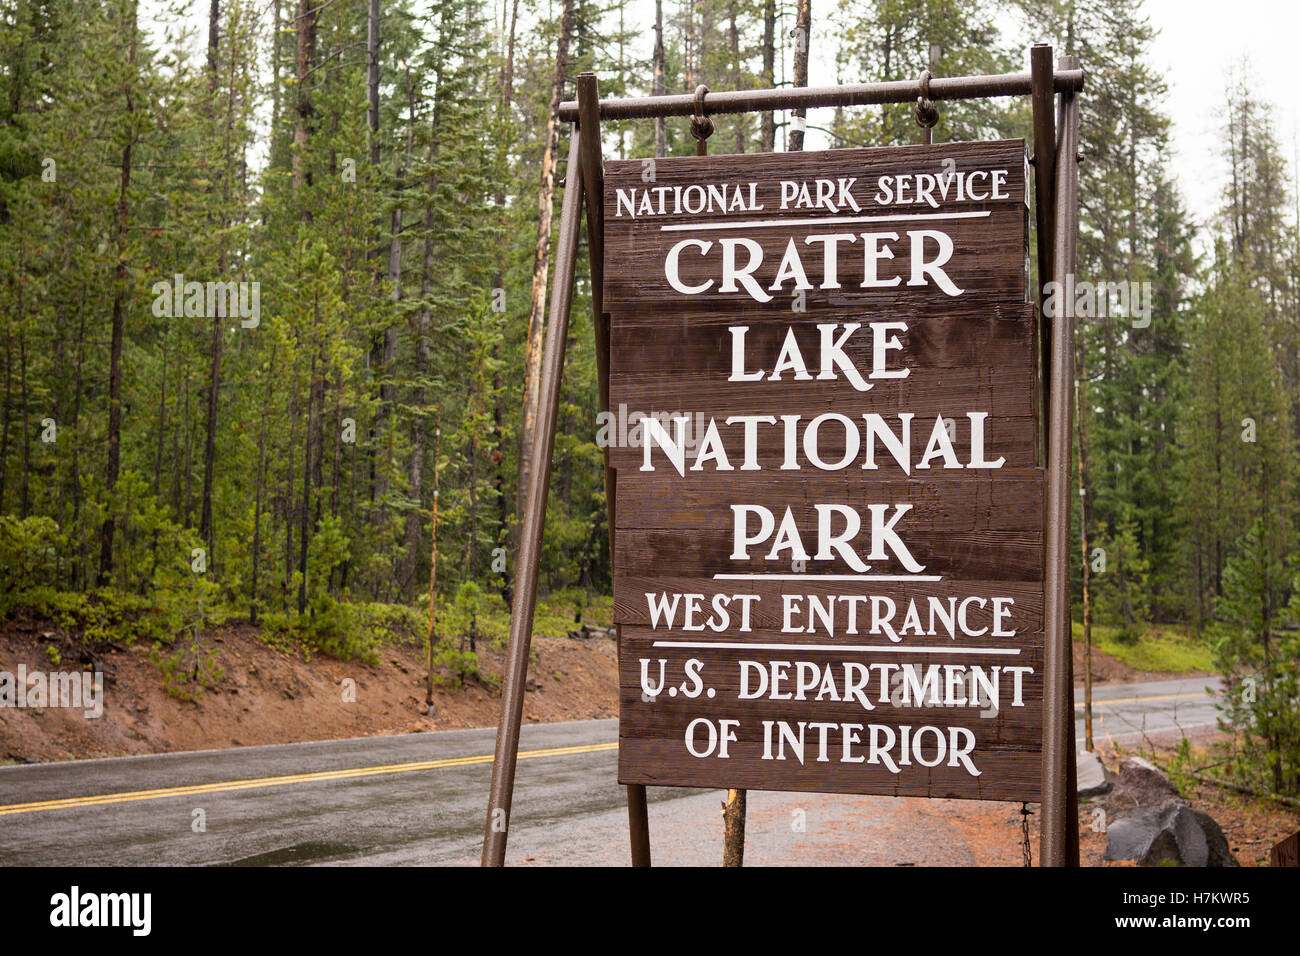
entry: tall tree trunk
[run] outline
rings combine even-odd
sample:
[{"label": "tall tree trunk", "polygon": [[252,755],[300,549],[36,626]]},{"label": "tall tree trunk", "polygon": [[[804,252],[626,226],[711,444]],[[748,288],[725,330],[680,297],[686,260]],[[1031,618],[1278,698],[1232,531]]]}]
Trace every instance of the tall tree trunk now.
[{"label": "tall tree trunk", "polygon": [[188,361],[185,366],[184,383],[183,389],[185,396],[184,425],[184,494],[183,509],[184,519],[183,524],[187,527],[192,526],[192,439],[189,376]]},{"label": "tall tree trunk", "polygon": [[[729,23],[729,38],[731,58],[731,84],[733,89],[739,90],[741,86],[741,56],[740,51],[737,0],[730,0],[728,9]],[[738,114],[735,119],[735,131],[736,153],[746,153],[746,140],[747,114]]]},{"label": "tall tree trunk", "polygon": [[[72,414],[68,429],[72,436],[72,449],[69,482],[71,486],[73,502],[72,524],[75,529],[79,523],[82,494],[80,479],[80,458],[79,423],[84,378],[83,374],[85,351],[84,345],[85,339],[86,311],[84,300],[78,304],[79,323],[76,352],[76,367],[74,383]],[[83,544],[71,574],[74,588],[83,589],[89,578],[90,559]]]},{"label": "tall tree trunk", "polygon": [[[311,519],[311,527],[315,528],[321,519],[324,502],[323,475],[325,436],[325,400],[327,384],[328,360],[324,340],[319,343],[317,355],[319,372],[313,376],[311,395],[315,425],[312,476],[312,487],[315,493],[313,513]],[[321,317],[317,311],[317,329]]]},{"label": "tall tree trunk", "polygon": [[[533,467],[533,439],[539,405],[540,370],[546,318],[545,314],[553,201],[560,127],[558,111],[567,73],[568,47],[573,25],[575,0],[564,0],[556,51],[556,62],[548,110],[546,140],[543,154],[538,224],[531,292],[528,334],[525,357],[524,404],[520,434],[520,449],[517,500],[517,513],[522,520],[527,494],[528,483]],[[578,170],[568,170],[567,175],[575,176]]]},{"label": "tall tree trunk", "polygon": [[260,564],[262,503],[266,466],[266,424],[272,398],[272,384],[275,379],[275,369],[276,349],[273,342],[267,374],[265,395],[261,409],[258,439],[258,462],[255,483],[255,502],[252,550],[252,564],[249,621],[250,625],[258,625],[258,589]]},{"label": "tall tree trunk", "polygon": [[[176,464],[181,461],[180,448],[180,421],[173,421],[171,428],[171,469],[172,481],[170,497],[173,518],[179,519],[182,513],[181,486],[181,470]],[[183,344],[181,348],[182,370],[182,391],[178,394],[184,394],[184,390],[187,386],[187,379],[184,374],[185,370]],[[187,402],[184,408],[178,408],[178,414],[173,418],[178,419],[186,413],[188,406]],[[74,445],[74,460],[76,450]]]},{"label": "tall tree trunk", "polygon": [[[419,506],[423,492],[423,467],[426,450],[426,424],[423,413],[426,396],[423,386],[418,386],[413,390],[412,401],[418,411],[413,417],[410,455],[408,461],[408,494],[415,505],[407,513],[404,531],[405,554],[398,578],[399,591],[405,601],[412,601],[421,540],[421,519]],[[421,310],[417,331],[416,362],[417,375],[422,378],[427,373],[430,362],[427,341],[429,318],[427,310]],[[432,268],[432,259],[426,251],[426,268]]]},{"label": "tall tree trunk", "polygon": [[284,552],[284,570],[281,589],[283,610],[288,611],[289,589],[293,573],[293,530],[295,513],[294,506],[294,496],[296,437],[297,430],[296,399],[299,386],[297,376],[299,372],[298,358],[295,356],[288,394],[289,398],[288,415],[290,425],[287,461],[284,483],[285,488],[283,512],[285,533]]},{"label": "tall tree trunk", "polygon": [[[168,345],[168,337],[164,335],[161,345],[161,362],[160,391],[158,409],[157,442],[155,448],[155,462],[153,488],[153,495],[156,501],[160,498],[160,487],[163,468],[163,459],[166,424],[166,416]],[[151,555],[153,566],[148,578],[152,580],[158,561],[158,546],[159,532],[155,528],[151,540]]]},{"label": "tall tree trunk", "polygon": [[506,47],[504,63],[500,79],[500,98],[499,105],[502,110],[508,112],[512,105],[515,46],[519,0],[512,0],[510,16],[506,39]]},{"label": "tall tree trunk", "polygon": [[[221,376],[223,324],[226,319],[218,315],[212,318],[210,350],[210,372],[206,399],[206,424],[203,460],[204,475],[203,480],[200,525],[200,535],[208,550],[208,567],[215,567],[215,538],[212,505],[215,465],[215,452],[217,421]],[[224,278],[225,255],[223,251],[220,258],[219,274]]]},{"label": "tall tree trunk", "polygon": [[[775,41],[776,7],[775,0],[765,0],[763,9],[762,78],[765,85],[769,89],[775,87]],[[775,149],[775,123],[773,111],[762,111],[760,121],[761,151],[772,153]]]},{"label": "tall tree trunk", "polygon": [[297,606],[299,615],[305,613],[307,602],[307,563],[310,528],[310,518],[313,460],[312,436],[315,430],[315,416],[316,406],[315,399],[317,372],[317,353],[313,350],[309,374],[308,420],[304,432],[304,455],[302,505],[300,517],[299,584]]},{"label": "tall tree trunk", "polygon": [[[499,329],[493,347],[493,357],[498,360],[494,383],[495,398],[493,419],[494,469],[492,481],[496,503],[499,532],[497,543],[502,546],[506,543],[502,536],[508,527],[508,506],[504,468],[507,455],[505,432],[505,397],[503,365],[500,361],[503,337]],[[513,0],[507,40],[506,55],[501,80],[499,108],[502,125],[509,123],[513,100],[514,54],[518,6],[518,0]],[[502,236],[508,232],[508,211],[504,186],[499,186],[494,197]],[[501,581],[500,592],[508,609],[512,604],[512,592],[508,564],[500,573]],[[499,263],[496,275],[496,287],[505,293],[505,275],[503,266]]]},{"label": "tall tree trunk", "polygon": [[216,86],[219,42],[220,14],[220,0],[210,0],[208,31],[207,68],[209,91],[215,90]]},{"label": "tall tree trunk", "polygon": [[[1271,709],[1276,706],[1275,675],[1271,637],[1273,606],[1270,568],[1273,558],[1271,536],[1268,531],[1270,519],[1268,467],[1266,459],[1261,468],[1259,496],[1263,505],[1262,512],[1266,519],[1261,524],[1260,546],[1263,553],[1262,605],[1261,614],[1264,666],[1263,671],[1266,676],[1266,690]],[[1272,774],[1273,778],[1272,792],[1284,794],[1283,757],[1283,747],[1280,734],[1281,715],[1274,709],[1268,719]]]},{"label": "tall tree trunk", "polygon": [[164,337],[162,345],[160,385],[158,412],[157,439],[155,454],[155,473],[153,491],[155,498],[160,498],[160,484],[163,468],[164,443],[166,427],[167,377],[167,366],[168,358],[167,337]]},{"label": "tall tree trunk", "polygon": [[298,0],[298,12],[296,20],[296,116],[292,165],[292,183],[300,204],[301,218],[309,222],[311,217],[309,206],[301,195],[303,187],[311,184],[311,177],[307,167],[306,151],[308,146],[314,109],[311,96],[312,90],[311,72],[315,59],[316,29],[319,6],[312,0]]},{"label": "tall tree trunk", "polygon": [[340,489],[342,485],[342,466],[343,396],[343,369],[337,366],[335,377],[335,401],[334,446],[331,481],[331,516],[338,518],[340,503]]},{"label": "tall tree trunk", "polygon": [[[571,504],[573,480],[573,461],[571,455],[565,453],[559,462],[555,482],[556,491],[567,512]],[[574,416],[566,410],[561,418],[561,434],[568,438],[573,435],[575,427]],[[572,396],[566,388],[561,400],[562,409],[571,403]],[[573,354],[574,336],[570,335],[566,344],[566,354]]]},{"label": "tall tree trunk", "polygon": [[[655,38],[653,56],[653,82],[652,93],[656,96],[666,95],[665,63],[665,53],[663,39],[663,0],[655,0]],[[655,117],[654,122],[654,153],[656,157],[665,157],[667,148],[666,137],[666,125],[664,117]]]},{"label": "tall tree trunk", "polygon": [[701,81],[695,68],[698,52],[698,41],[696,31],[695,5],[694,0],[684,0],[683,7],[683,16],[681,21],[684,52],[684,70],[685,90],[693,92],[696,86]]},{"label": "tall tree trunk", "polygon": [[[108,407],[107,454],[105,476],[107,511],[101,530],[101,548],[98,581],[99,586],[108,586],[112,576],[114,559],[115,503],[113,499],[120,470],[122,360],[128,272],[127,267],[127,239],[132,159],[135,136],[133,115],[135,111],[133,88],[135,77],[130,76],[125,94],[126,115],[132,118],[127,125],[132,131],[122,148],[119,193],[116,210],[114,288],[112,308],[112,321]],[[137,9],[134,1],[131,6],[128,46],[128,64],[133,74],[136,67],[137,41]]]},{"label": "tall tree trunk", "polygon": [[[468,455],[468,524],[466,544],[466,565],[470,580],[476,580],[478,563],[479,481],[479,468],[480,446],[477,428],[471,428]],[[476,419],[481,411],[479,383],[477,379],[471,387],[471,400],[475,400],[475,408],[474,415]]]},{"label": "tall tree trunk", "polygon": [[22,451],[23,471],[20,487],[20,519],[27,519],[29,512],[30,440],[30,422],[29,391],[27,385],[27,355],[24,330],[20,327],[19,332],[20,378],[20,390],[22,397],[23,444]]},{"label": "tall tree trunk", "polygon": [[[404,601],[413,600],[416,568],[421,547],[421,524],[420,507],[423,491],[423,469],[426,446],[427,427],[424,412],[426,394],[423,384],[417,384],[412,391],[412,405],[415,411],[412,420],[410,456],[408,460],[408,494],[415,505],[407,513],[404,531],[405,551],[404,561],[399,574],[399,588]],[[429,372],[431,363],[428,342],[431,318],[428,308],[421,308],[417,315],[415,333],[415,376],[417,382],[423,383]],[[435,216],[432,208],[427,208],[425,216],[426,229],[423,244],[423,259],[421,279],[421,296],[426,298],[431,288],[434,263],[433,243]]]},{"label": "tall tree trunk", "polygon": [[[811,0],[797,0],[795,35],[796,42],[793,61],[793,86],[805,88],[808,84],[808,69],[811,22]],[[788,138],[788,148],[792,151],[801,151],[804,145],[807,110],[803,108],[793,110],[791,126]]]},{"label": "tall tree trunk", "polygon": [[[386,456],[382,468],[377,470],[376,463],[380,451],[378,435],[387,434],[396,388],[387,379],[396,357],[398,342],[398,328],[389,324],[372,347],[371,364],[379,378],[379,402],[372,425],[369,454],[370,470],[370,500],[373,508],[377,498],[379,513],[385,513],[391,463]],[[402,246],[403,212],[400,201],[394,204],[390,214],[390,236],[387,277],[392,289],[391,295],[394,305],[402,300]],[[408,67],[404,76],[409,115],[405,150],[395,171],[394,194],[399,200],[405,188],[405,174],[411,155],[415,124],[415,93]]]},{"label": "tall tree trunk", "polygon": [[[208,568],[216,569],[215,535],[212,501],[215,474],[215,452],[221,377],[224,324],[228,317],[217,315],[212,316],[212,330],[210,346],[210,372],[208,385],[203,484],[200,523],[200,534],[207,548]],[[221,208],[217,217],[220,228],[217,266],[218,280],[224,283],[228,266],[224,235],[228,224],[227,216],[230,200],[232,153],[231,134],[234,122],[234,57],[237,51],[232,48],[230,52],[231,68],[230,87],[226,96],[226,109],[223,125],[223,149],[221,169]],[[209,91],[215,95],[218,84],[218,56],[219,0],[212,0],[209,41]]]},{"label": "tall tree trunk", "polygon": [[[378,451],[377,435],[384,429],[392,398],[391,388],[384,383],[389,367],[390,338],[395,344],[396,330],[388,326],[371,344],[370,363],[380,380],[379,402],[371,427],[367,453],[369,461],[371,502],[387,495],[386,481],[377,473],[376,458]],[[379,132],[379,76],[380,16],[378,0],[369,0],[367,20],[367,108],[369,158],[373,171],[377,173],[381,156]],[[400,298],[400,254],[401,208],[395,205],[390,214],[391,230],[387,278],[394,284],[394,300]],[[377,257],[379,250],[378,236],[376,245],[367,252],[367,260]],[[400,196],[402,172],[399,168],[395,192]],[[382,232],[382,219],[376,219],[376,233]],[[407,77],[408,90],[410,81],[408,70]],[[386,467],[381,474],[387,476]]]},{"label": "tall tree trunk", "polygon": [[367,71],[369,160],[373,167],[378,167],[380,161],[379,124],[379,73],[380,21],[379,0],[369,0],[368,7],[367,59]]},{"label": "tall tree trunk", "polygon": [[280,89],[280,74],[282,53],[281,46],[281,0],[273,0],[272,19],[273,36],[272,41],[271,89],[272,97],[271,132],[271,161],[274,162],[277,154],[276,145],[279,141],[279,133],[282,115]]},{"label": "tall tree trunk", "polygon": [[6,335],[5,350],[5,375],[4,398],[3,404],[0,408],[0,513],[4,513],[4,501],[7,467],[10,423],[10,410],[12,375],[11,353],[12,349],[12,331]]}]

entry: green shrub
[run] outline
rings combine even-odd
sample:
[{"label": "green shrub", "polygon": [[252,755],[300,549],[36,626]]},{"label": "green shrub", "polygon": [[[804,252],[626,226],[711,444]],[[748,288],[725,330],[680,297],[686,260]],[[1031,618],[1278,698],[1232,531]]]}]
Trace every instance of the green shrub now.
[{"label": "green shrub", "polygon": [[[1135,642],[1120,639],[1116,628],[1095,624],[1092,629],[1093,646],[1103,652],[1115,657],[1136,670],[1169,673],[1182,673],[1213,670],[1213,651],[1209,644],[1196,636],[1185,633],[1185,629],[1163,626],[1149,626]],[[1073,625],[1074,640],[1082,642],[1082,626],[1077,621]]]},{"label": "green shrub", "polygon": [[6,613],[14,604],[14,596],[39,587],[52,587],[56,579],[59,550],[64,541],[54,520],[47,517],[30,517],[20,520],[8,515],[0,515],[0,614]]},{"label": "green shrub", "polygon": [[152,598],[124,593],[112,588],[100,588],[87,592],[62,592],[50,587],[36,587],[13,596],[12,606],[25,608],[35,615],[48,618],[66,632],[79,633],[87,644],[94,645],[111,642],[129,646],[141,639],[171,642],[182,621],[173,608],[162,607],[157,600],[169,596],[161,593]]},{"label": "green shrub", "polygon": [[1224,676],[1225,690],[1218,705],[1222,722],[1235,731],[1224,746],[1231,774],[1247,786],[1292,796],[1300,794],[1300,630],[1300,558],[1282,558],[1281,533],[1258,520],[1238,542],[1238,553],[1227,561],[1223,575],[1223,594],[1215,603],[1216,620],[1207,631],[1215,649],[1216,669]]},{"label": "green shrub", "polygon": [[453,640],[445,639],[434,647],[433,663],[436,670],[440,668],[446,673],[434,673],[434,682],[443,686],[451,685],[462,688],[467,678],[489,683],[480,669],[480,660],[475,652],[459,648]]},{"label": "green shrub", "polygon": [[363,609],[368,606],[342,603],[323,595],[310,602],[307,613],[300,615],[269,614],[265,617],[262,639],[281,650],[301,650],[309,658],[313,653],[324,654],[344,660],[357,659],[373,666],[379,663],[382,641],[378,630],[368,627],[367,622],[372,612]]},{"label": "green shrub", "polygon": [[373,634],[382,640],[399,645],[418,645],[422,643],[427,629],[427,612],[422,613],[418,608],[400,604],[364,603],[348,604],[356,628]]},{"label": "green shrub", "polygon": [[1107,558],[1106,570],[1095,577],[1097,622],[1114,626],[1116,640],[1123,644],[1136,645],[1145,632],[1149,619],[1148,563],[1142,555],[1137,539],[1135,526],[1130,520],[1124,520],[1112,536],[1102,542]]},{"label": "green shrub", "polygon": [[215,688],[224,675],[224,669],[216,664],[217,650],[203,641],[199,632],[179,641],[168,651],[161,642],[155,642],[149,656],[159,668],[162,678],[164,690],[171,696],[182,700],[195,701],[202,698],[204,690]]}]

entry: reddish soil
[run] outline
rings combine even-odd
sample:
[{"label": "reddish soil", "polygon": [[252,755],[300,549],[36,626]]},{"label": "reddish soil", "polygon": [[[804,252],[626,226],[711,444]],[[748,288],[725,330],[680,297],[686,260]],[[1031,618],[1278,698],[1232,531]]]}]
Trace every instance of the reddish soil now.
[{"label": "reddish soil", "polygon": [[[101,648],[98,664],[106,674],[103,717],[88,720],[79,709],[0,709],[0,762],[36,762],[496,725],[501,702],[495,681],[505,664],[502,650],[489,648],[479,651],[485,680],[469,680],[463,687],[437,686],[434,693],[436,717],[424,716],[424,663],[418,647],[387,645],[377,666],[287,651],[267,645],[248,625],[219,629],[212,639],[224,677],[197,701],[178,700],[164,691],[160,672],[145,646]],[[615,641],[605,638],[535,637],[524,715],[529,723],[617,716]],[[899,825],[934,826],[943,822],[979,865],[1020,865],[1020,814],[1012,805],[968,801],[901,801]],[[1198,783],[1184,795],[1220,823],[1242,865],[1266,865],[1269,847],[1300,827],[1300,811]],[[49,622],[18,618],[0,626],[0,671],[14,672],[21,662],[32,672],[77,669],[82,645]],[[1097,803],[1080,806],[1081,861],[1085,866],[1110,865],[1103,862],[1105,832],[1093,829]],[[1094,649],[1093,668],[1096,682],[1152,680],[1176,676],[1135,671],[1116,659]],[[356,681],[356,702],[344,702],[342,687],[346,677]],[[1029,826],[1034,860],[1038,858],[1038,817]],[[51,665],[47,647],[58,648],[63,663]],[[1102,758],[1115,769],[1120,755],[1106,752]],[[1082,663],[1079,645],[1075,646],[1077,674]]]},{"label": "reddish soil", "polygon": [[[256,628],[238,625],[217,629],[212,640],[224,676],[197,701],[178,700],[163,689],[161,674],[145,645],[101,647],[95,662],[105,672],[105,704],[102,718],[88,720],[79,709],[0,709],[0,761],[27,762],[175,751],[495,725],[500,715],[499,681],[505,652],[491,647],[479,650],[483,680],[470,680],[462,687],[441,684],[434,689],[435,718],[424,714],[424,660],[418,647],[388,645],[376,666],[276,649],[260,639]],[[617,716],[615,643],[607,638],[574,639],[535,637],[523,718],[532,723]],[[67,670],[92,664],[78,640],[49,622],[19,616],[0,625],[0,670],[13,672],[21,662],[31,671]],[[1093,671],[1096,683],[1161,679],[1170,675],[1139,672],[1094,648]],[[342,682],[348,677],[356,682],[356,702],[345,702]],[[1076,676],[1082,669],[1081,646],[1074,644]],[[46,652],[58,648],[63,663],[53,666]]]},{"label": "reddish soil", "polygon": [[[926,858],[927,865],[946,865],[959,862],[969,851],[976,866],[1023,866],[1020,808],[1016,805],[950,800],[903,800],[893,818],[902,829],[920,828],[919,833],[938,827],[949,829],[952,858],[950,862],[932,854]],[[1209,784],[1196,782],[1180,791],[1193,807],[1210,815],[1223,830],[1231,851],[1242,866],[1267,866],[1270,848],[1300,828],[1300,809],[1244,795]],[[1131,861],[1106,861],[1105,817],[1098,811],[1106,809],[1106,796],[1081,802],[1079,809],[1080,861],[1082,866],[1134,866]],[[1033,861],[1038,862],[1040,823],[1036,806],[1029,827]],[[1173,755],[1172,746],[1143,751],[1143,755],[1164,767]],[[1118,772],[1120,759],[1135,752],[1098,751],[1107,767]]]},{"label": "reddish soil", "polygon": [[[256,630],[245,625],[218,629],[212,639],[224,676],[197,701],[180,700],[165,693],[160,671],[146,646],[100,648],[99,654],[105,682],[103,716],[88,719],[79,708],[0,708],[0,762],[29,762],[166,752],[496,725],[502,704],[494,679],[504,667],[503,651],[481,648],[479,657],[487,681],[470,680],[462,687],[434,686],[435,718],[425,716],[425,665],[419,647],[387,645],[377,666],[280,650],[261,641]],[[613,639],[536,637],[523,716],[530,723],[617,716],[615,647]],[[78,670],[81,645],[46,621],[8,620],[0,634],[0,671],[15,672],[19,663],[36,672]],[[344,701],[344,679],[355,680],[355,702]],[[58,648],[63,662],[55,666],[47,655],[49,645]]]},{"label": "reddish soil", "polygon": [[[979,803],[974,801],[918,800],[902,801],[895,821],[900,828],[945,826],[951,828],[954,852],[970,852],[978,866],[1023,866],[1021,843],[1021,818],[1018,806],[999,803]],[[1195,808],[1209,814],[1223,830],[1233,854],[1242,866],[1267,866],[1270,847],[1300,829],[1300,810],[1244,796],[1209,785],[1198,784],[1182,793]],[[1079,820],[1081,866],[1134,866],[1131,861],[1104,861],[1107,840],[1098,811],[1102,800],[1081,803]],[[1039,859],[1039,817],[1036,811],[1030,818],[1030,842],[1035,865]],[[945,865],[944,860],[927,858],[928,865]]]}]

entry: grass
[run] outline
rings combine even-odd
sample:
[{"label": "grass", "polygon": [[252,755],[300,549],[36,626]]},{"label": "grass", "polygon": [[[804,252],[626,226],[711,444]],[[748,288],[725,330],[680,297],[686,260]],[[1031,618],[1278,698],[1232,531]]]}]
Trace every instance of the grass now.
[{"label": "grass", "polygon": [[[591,595],[591,604],[582,607],[583,597],[580,592],[557,592],[545,597],[539,597],[535,613],[533,631],[534,635],[553,636],[564,636],[569,630],[577,630],[581,625],[573,619],[581,607],[581,622],[596,627],[611,627],[613,620],[613,599],[608,596]],[[480,625],[490,634],[498,634],[503,642],[508,632],[510,615],[499,600],[486,601],[488,611],[480,621]]]},{"label": "grass", "polygon": [[[1213,671],[1212,648],[1185,628],[1165,625],[1150,625],[1137,642],[1129,643],[1118,639],[1118,627],[1093,624],[1092,629],[1093,646],[1137,670],[1154,672],[1183,673],[1198,671]],[[1082,625],[1076,621],[1072,626],[1074,641],[1082,643]]]}]

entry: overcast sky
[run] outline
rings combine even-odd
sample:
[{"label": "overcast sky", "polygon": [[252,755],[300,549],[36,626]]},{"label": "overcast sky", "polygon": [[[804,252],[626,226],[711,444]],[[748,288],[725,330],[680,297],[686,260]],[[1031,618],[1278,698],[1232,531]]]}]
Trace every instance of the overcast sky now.
[{"label": "overcast sky", "polygon": [[1173,163],[1186,201],[1197,222],[1203,222],[1219,207],[1228,169],[1219,155],[1228,73],[1247,57],[1259,99],[1274,107],[1277,134],[1294,173],[1296,156],[1297,110],[1295,95],[1296,41],[1300,33],[1300,4],[1287,0],[1233,0],[1227,3],[1208,0],[1146,0],[1146,9],[1153,25],[1161,31],[1154,50],[1154,64],[1165,72],[1169,86],[1168,111],[1173,123]]},{"label": "overcast sky", "polygon": [[[1297,108],[1295,95],[1285,96],[1296,84],[1296,47],[1300,34],[1300,3],[1291,0],[1146,0],[1143,7],[1158,34],[1152,53],[1153,66],[1163,72],[1168,84],[1167,112],[1172,122],[1171,161],[1189,211],[1198,224],[1205,224],[1218,210],[1227,175],[1220,153],[1220,136],[1229,71],[1248,59],[1260,99],[1276,108],[1276,132],[1293,171],[1296,166]],[[815,59],[810,71],[811,85],[834,84],[833,53]],[[809,146],[825,146],[826,139],[809,132]],[[819,3],[814,2],[814,43],[816,39],[816,15]],[[830,118],[828,110],[821,121],[811,121],[823,126]],[[1037,38],[1023,36],[1025,48]],[[1027,54],[1022,69],[1028,69]]]}]

